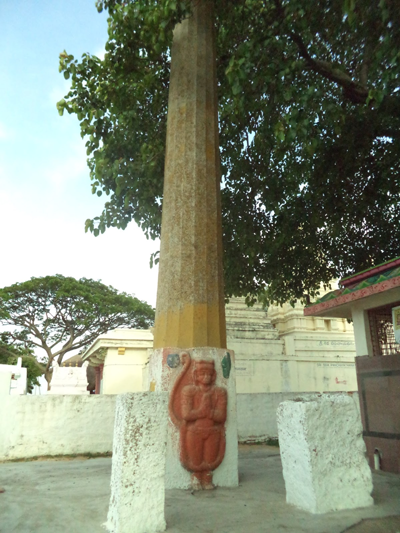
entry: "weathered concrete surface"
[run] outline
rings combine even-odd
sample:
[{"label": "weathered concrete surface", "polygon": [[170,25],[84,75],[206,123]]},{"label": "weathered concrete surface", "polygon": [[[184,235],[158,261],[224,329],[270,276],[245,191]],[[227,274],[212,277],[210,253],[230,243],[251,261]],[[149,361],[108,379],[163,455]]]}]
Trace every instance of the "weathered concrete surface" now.
[{"label": "weathered concrete surface", "polygon": [[[87,397],[61,396],[45,396],[7,396],[0,404],[0,461],[50,455],[61,455],[91,453],[106,453],[112,451],[115,406],[117,395],[91,395]],[[270,438],[277,438],[276,410],[280,402],[299,395],[289,394],[236,394],[238,416],[238,427],[239,441],[261,441]],[[231,383],[227,394],[233,394]],[[231,402],[229,408],[235,410],[234,403]],[[230,429],[232,436],[237,429]],[[157,371],[161,372],[161,362]]]},{"label": "weathered concrete surface", "polygon": [[346,529],[346,533],[371,533],[369,532],[378,533],[398,533],[400,530],[400,516],[393,516],[379,519],[363,519],[357,524]]},{"label": "weathered concrete surface", "polygon": [[166,157],[158,287],[154,339],[154,348],[171,347],[208,347],[226,348],[226,335],[223,281],[221,212],[220,201],[220,164],[218,132],[216,70],[214,34],[213,0],[193,0],[193,15],[176,26],[172,45],[168,111]]},{"label": "weathered concrete surface", "polygon": [[[94,395],[78,398],[71,396],[46,396],[7,396],[0,405],[0,461],[44,455],[54,455],[92,453],[106,453],[112,451],[115,405],[117,395]],[[236,394],[237,414],[237,429],[239,442],[261,442],[278,438],[278,432],[276,418],[276,410],[281,402],[302,396],[297,393],[261,393],[257,394]],[[358,393],[354,393],[353,397],[358,398]],[[161,373],[161,361],[159,371]]]},{"label": "weathered concrete surface", "polygon": [[25,395],[21,396],[5,396],[0,403],[0,460],[8,460],[46,455],[61,455],[89,453],[95,454],[111,452],[112,448],[114,417],[116,396],[108,395],[48,395],[38,396]]},{"label": "weathered concrete surface", "polygon": [[165,460],[168,404],[168,393],[148,393],[128,393],[118,396],[116,408],[112,464],[110,505],[105,526],[110,533],[153,533],[164,531],[166,526],[164,512],[165,490]]},{"label": "weathered concrete surface", "polygon": [[[0,405],[0,461],[44,455],[54,455],[92,453],[106,453],[112,451],[115,406],[117,395],[92,395],[88,397],[58,396],[46,396],[7,396]],[[267,394],[236,394],[237,412],[237,429],[239,442],[261,442],[278,438],[278,432],[276,418],[276,411],[280,402],[301,396],[297,393],[275,393]],[[354,397],[358,398],[358,393],[354,393]],[[231,403],[229,409],[234,408]],[[159,370],[161,373],[161,361]]]},{"label": "weathered concrete surface", "polygon": [[372,491],[372,478],[365,454],[366,449],[362,436],[362,428],[357,399],[350,394],[328,394],[284,402],[278,407],[277,418],[281,453],[286,490],[286,501],[311,513],[319,513],[370,506],[374,503],[370,495]]},{"label": "weathered concrete surface", "polygon": [[[240,446],[239,466],[240,484],[238,488],[232,489],[219,488],[214,491],[197,492],[192,495],[190,491],[166,490],[166,517],[168,533],[283,533],[340,533],[364,519],[400,515],[400,476],[382,473],[373,474],[375,506],[362,509],[340,511],[323,515],[313,515],[287,504],[278,448],[260,446]],[[111,459],[101,459],[62,461],[47,461],[0,464],[0,486],[5,486],[6,492],[0,495],[0,533],[105,533],[101,525],[106,519],[110,493]],[[373,524],[374,529],[363,529],[362,533],[376,533],[380,530]]]}]

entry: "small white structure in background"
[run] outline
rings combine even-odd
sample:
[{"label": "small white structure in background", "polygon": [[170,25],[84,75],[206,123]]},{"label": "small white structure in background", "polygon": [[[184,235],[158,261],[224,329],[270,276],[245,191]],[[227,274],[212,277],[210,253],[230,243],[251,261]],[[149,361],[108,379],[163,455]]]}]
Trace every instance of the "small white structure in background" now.
[{"label": "small white structure in background", "polygon": [[52,364],[53,372],[51,383],[51,388],[46,394],[74,394],[85,395],[90,394],[87,388],[88,384],[87,379],[87,372],[88,362],[85,362],[81,367],[77,366],[62,366],[61,368],[55,360]]},{"label": "small white structure in background", "polygon": [[147,533],[164,531],[166,527],[164,511],[165,503],[165,474],[168,398],[168,393],[147,392],[122,394],[117,397],[115,421],[111,481],[111,495],[106,527],[111,533]]},{"label": "small white structure in background", "polygon": [[357,401],[349,393],[315,395],[281,403],[277,411],[277,416],[280,451],[286,490],[286,502],[314,514],[347,509],[351,509],[373,505],[372,492],[372,477],[365,454],[366,449],[362,436],[362,425]]},{"label": "small white structure in background", "polygon": [[153,336],[151,330],[139,329],[117,328],[99,336],[82,356],[82,360],[87,362],[96,369],[96,394],[121,394],[127,392],[138,392],[149,389],[142,384],[147,382],[147,365],[149,353],[153,346]]},{"label": "small white structure in background", "polygon": [[19,357],[16,365],[10,365],[0,364],[0,395],[23,395],[27,393],[27,369],[22,366],[22,359],[23,358]]}]

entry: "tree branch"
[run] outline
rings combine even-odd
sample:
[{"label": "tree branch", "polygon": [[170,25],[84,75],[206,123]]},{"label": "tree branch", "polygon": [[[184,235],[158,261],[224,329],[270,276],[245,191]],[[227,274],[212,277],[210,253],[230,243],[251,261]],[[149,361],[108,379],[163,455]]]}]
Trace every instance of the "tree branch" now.
[{"label": "tree branch", "polygon": [[[360,83],[352,80],[351,76],[341,69],[337,68],[329,62],[312,58],[301,36],[293,32],[289,32],[287,36],[296,44],[300,56],[304,59],[309,69],[310,69],[343,88],[344,94],[352,103],[359,104],[364,104],[368,96],[368,87],[362,81],[366,75],[368,70],[369,60],[367,52],[360,78]],[[282,21],[284,20],[284,10],[279,0],[275,0],[275,6]]]},{"label": "tree branch", "polygon": [[[337,84],[343,88],[345,96],[353,103],[357,104],[364,103],[368,96],[368,87],[361,83],[353,81],[349,74],[335,67],[331,63],[322,60],[314,59],[310,56],[304,43],[299,35],[292,33],[291,32],[290,37],[297,46],[301,57],[305,60],[308,67],[312,70]],[[365,63],[365,69],[367,69],[367,63]],[[365,76],[367,71],[365,70]]]}]

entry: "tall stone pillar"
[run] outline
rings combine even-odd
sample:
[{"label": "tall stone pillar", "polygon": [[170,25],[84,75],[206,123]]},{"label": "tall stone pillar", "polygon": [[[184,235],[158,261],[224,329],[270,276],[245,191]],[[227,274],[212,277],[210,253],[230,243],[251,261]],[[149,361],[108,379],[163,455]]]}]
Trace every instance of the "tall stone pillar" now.
[{"label": "tall stone pillar", "polygon": [[167,445],[166,488],[182,488],[209,489],[216,485],[233,487],[238,484],[237,457],[236,391],[233,358],[233,352],[226,350],[226,332],[223,285],[222,236],[220,197],[220,164],[218,134],[217,91],[213,5],[213,0],[193,0],[193,14],[175,28],[171,59],[164,193],[159,275],[154,338],[154,349],[149,362],[149,390],[170,392],[169,401],[170,424]]},{"label": "tall stone pillar", "polygon": [[212,0],[195,0],[193,16],[176,26],[173,39],[168,112],[166,159],[160,258],[154,341],[154,348],[169,346],[207,346],[226,348],[226,334],[223,285],[222,240],[220,197],[220,161],[219,152],[215,47]]}]

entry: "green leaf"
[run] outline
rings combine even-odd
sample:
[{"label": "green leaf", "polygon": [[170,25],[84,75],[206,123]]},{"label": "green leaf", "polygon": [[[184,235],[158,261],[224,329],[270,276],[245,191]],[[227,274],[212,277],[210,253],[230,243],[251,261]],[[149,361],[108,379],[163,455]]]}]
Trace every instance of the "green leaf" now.
[{"label": "green leaf", "polygon": [[238,80],[237,79],[232,87],[232,91],[233,95],[237,95],[241,92],[241,88],[240,84]]}]

